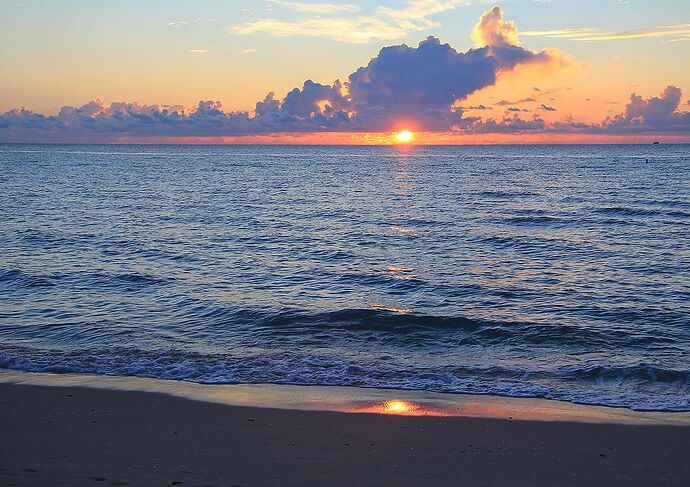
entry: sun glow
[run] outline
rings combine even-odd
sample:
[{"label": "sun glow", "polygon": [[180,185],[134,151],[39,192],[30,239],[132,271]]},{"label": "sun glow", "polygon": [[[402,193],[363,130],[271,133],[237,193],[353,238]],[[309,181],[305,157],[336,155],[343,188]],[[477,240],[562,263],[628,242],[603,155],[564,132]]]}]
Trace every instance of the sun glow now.
[{"label": "sun glow", "polygon": [[396,134],[396,138],[397,142],[402,143],[407,143],[412,141],[413,137],[413,133],[407,130],[403,130]]}]

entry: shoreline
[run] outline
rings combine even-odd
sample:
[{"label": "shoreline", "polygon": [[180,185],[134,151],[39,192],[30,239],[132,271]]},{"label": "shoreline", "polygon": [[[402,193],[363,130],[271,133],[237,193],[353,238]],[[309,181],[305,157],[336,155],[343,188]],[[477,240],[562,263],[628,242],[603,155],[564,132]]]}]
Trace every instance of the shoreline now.
[{"label": "shoreline", "polygon": [[259,486],[394,486],[499,485],[513,486],[646,485],[685,486],[690,478],[690,429],[687,425],[607,423],[564,421],[515,420],[465,416],[362,414],[221,404],[157,391],[119,390],[63,384],[58,387],[1,380],[0,391],[0,485],[17,486],[49,485],[60,486],[102,485]]},{"label": "shoreline", "polygon": [[467,417],[514,420],[649,425],[669,425],[690,426],[690,412],[656,411],[639,411],[621,407],[587,405],[549,399],[448,393],[341,386],[284,385],[278,384],[202,384],[184,381],[128,376],[118,376],[29,372],[0,369],[0,384],[27,385],[50,387],[74,387],[127,392],[156,393],[203,402],[235,406],[288,410],[323,411],[356,414],[386,414],[410,416]]}]

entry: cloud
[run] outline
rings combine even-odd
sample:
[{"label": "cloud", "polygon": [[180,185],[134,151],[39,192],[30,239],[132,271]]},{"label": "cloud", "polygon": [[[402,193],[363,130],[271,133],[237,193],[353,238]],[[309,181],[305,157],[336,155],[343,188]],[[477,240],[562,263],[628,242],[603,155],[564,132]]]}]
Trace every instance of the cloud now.
[{"label": "cloud", "polygon": [[[573,88],[567,87],[558,88],[549,91],[545,91],[533,86],[532,90],[534,94],[528,97],[516,100],[508,100],[504,99],[497,102],[493,105],[500,106],[513,106],[531,103],[540,103],[541,100],[546,99],[550,101],[555,99],[549,95],[565,90],[569,91]],[[561,54],[556,57],[557,63],[564,58]]]},{"label": "cloud", "polygon": [[388,127],[400,120],[413,120],[418,129],[442,130],[451,128],[462,115],[462,111],[453,109],[453,104],[480,89],[494,85],[501,70],[509,70],[520,64],[548,62],[549,57],[514,46],[509,46],[512,50],[510,55],[497,57],[493,46],[487,46],[462,53],[430,36],[415,49],[404,45],[383,48],[369,64],[350,75],[347,85],[355,115],[354,120],[365,129],[376,130]]},{"label": "cloud", "polygon": [[660,38],[664,38],[671,41],[690,40],[690,24],[676,24],[678,25],[660,26],[643,29],[623,31],[607,31],[591,28],[582,28],[555,30],[537,31],[525,31],[520,34],[524,36],[535,37],[542,37],[560,39],[567,39],[575,41],[590,41],[588,42],[620,40]]},{"label": "cloud", "polygon": [[497,6],[485,12],[474,26],[471,37],[477,45],[487,47],[491,55],[498,60],[502,69],[512,69],[519,64],[537,64],[550,65],[554,67],[560,67],[569,63],[568,59],[557,50],[546,50],[539,52],[535,52],[519,47],[519,38],[517,28],[513,21],[504,21],[502,8]]},{"label": "cloud", "polygon": [[541,104],[540,109],[544,111],[553,112],[557,111],[557,109],[553,107],[549,106],[545,104]]},{"label": "cloud", "polygon": [[[246,112],[225,112],[219,102],[203,101],[192,111],[180,106],[139,105],[135,103],[113,103],[109,105],[97,100],[78,108],[64,107],[57,116],[50,117],[22,109],[12,110],[0,116],[0,141],[49,142],[107,142],[129,137],[206,137],[330,131],[357,132],[367,125],[347,111],[351,105],[338,83],[329,86],[307,81],[302,88],[293,90],[282,101],[276,99],[272,93],[256,104],[254,117]],[[690,112],[679,111],[681,93],[678,88],[669,85],[659,97],[643,98],[633,93],[624,112],[597,124],[587,124],[571,120],[547,122],[538,115],[523,119],[516,111],[527,112],[528,110],[510,107],[503,118],[462,117],[462,110],[454,115],[452,127],[443,127],[447,131],[459,134],[577,134],[604,135],[675,135],[690,136]],[[323,97],[330,98],[333,104],[325,103]],[[489,107],[467,107],[481,110]]]},{"label": "cloud", "polygon": [[[500,120],[474,118],[464,125],[461,132],[465,134],[508,133],[516,134],[529,133],[606,135],[610,136],[621,135],[633,136],[638,135],[690,136],[690,112],[684,112],[679,110],[682,93],[678,87],[669,86],[657,97],[645,98],[632,94],[624,112],[613,117],[609,117],[597,124],[583,123],[568,119],[549,123],[536,114],[530,119],[523,119],[516,113],[512,117],[506,116]],[[542,109],[549,111],[547,106],[542,104]]]},{"label": "cloud", "polygon": [[632,94],[624,112],[612,118],[608,118],[603,122],[602,127],[605,131],[620,133],[690,133],[690,112],[679,112],[680,103],[682,98],[682,92],[678,87],[669,86],[657,97],[652,97],[645,99],[638,95]]},{"label": "cloud", "polygon": [[465,134],[508,134],[535,133],[545,132],[547,126],[546,122],[537,115],[533,115],[531,119],[523,119],[516,113],[511,116],[506,114],[503,118],[498,121],[494,119],[482,120],[475,119],[465,126],[461,132]]},{"label": "cloud", "polygon": [[269,2],[295,11],[316,14],[330,14],[342,12],[350,12],[359,10],[357,6],[349,4],[325,3],[308,3],[280,0],[269,0]]},{"label": "cloud", "polygon": [[538,102],[535,98],[529,97],[528,98],[524,98],[519,100],[513,101],[505,100],[505,99],[495,103],[496,106],[510,106],[517,105],[534,102]]},{"label": "cloud", "polygon": [[348,43],[363,44],[375,41],[386,41],[404,38],[411,33],[433,28],[440,24],[429,19],[430,16],[452,9],[467,2],[463,0],[409,0],[403,8],[380,6],[371,14],[351,15],[358,9],[350,5],[330,4],[309,4],[298,2],[276,1],[272,2],[303,13],[313,14],[294,20],[286,20],[275,18],[265,18],[229,27],[229,32],[238,35],[247,35],[260,33],[275,36],[292,36],[299,35],[316,37]]},{"label": "cloud", "polygon": [[384,130],[402,121],[413,121],[415,128],[425,130],[448,130],[457,124],[462,116],[462,109],[454,109],[454,104],[480,89],[494,85],[501,72],[511,70],[519,65],[561,63],[563,58],[547,51],[535,52],[518,46],[517,30],[513,22],[503,22],[503,10],[499,7],[494,7],[482,15],[472,34],[481,47],[462,53],[430,36],[416,48],[401,45],[383,48],[369,64],[350,75],[347,85],[350,97],[354,125],[363,130]]},{"label": "cloud", "polygon": [[465,107],[461,107],[459,108],[466,111],[469,110],[493,110],[493,108],[481,104],[479,105]]},{"label": "cloud", "polygon": [[497,6],[484,13],[472,31],[471,37],[479,46],[514,46],[518,45],[518,31],[513,21],[503,21],[503,12],[501,8]]}]

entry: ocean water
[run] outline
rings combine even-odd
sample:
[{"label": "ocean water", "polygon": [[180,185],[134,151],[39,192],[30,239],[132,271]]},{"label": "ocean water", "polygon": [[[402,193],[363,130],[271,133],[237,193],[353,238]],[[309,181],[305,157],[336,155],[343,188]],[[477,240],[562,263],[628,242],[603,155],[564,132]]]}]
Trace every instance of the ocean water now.
[{"label": "ocean water", "polygon": [[649,410],[690,410],[690,145],[604,146],[370,147],[0,145],[0,368],[155,377],[206,383],[271,383],[345,385],[548,398]]}]

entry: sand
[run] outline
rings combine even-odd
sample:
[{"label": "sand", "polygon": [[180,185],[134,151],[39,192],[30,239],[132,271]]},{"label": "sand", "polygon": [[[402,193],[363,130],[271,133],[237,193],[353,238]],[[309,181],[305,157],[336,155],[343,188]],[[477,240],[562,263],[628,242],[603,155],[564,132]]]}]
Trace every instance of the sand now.
[{"label": "sand", "polygon": [[0,486],[57,485],[304,486],[386,486],[507,485],[514,486],[565,485],[690,486],[690,426],[610,424],[505,420],[485,418],[380,415],[231,406],[191,400],[157,393],[90,389],[82,387],[51,387],[0,383]]}]

